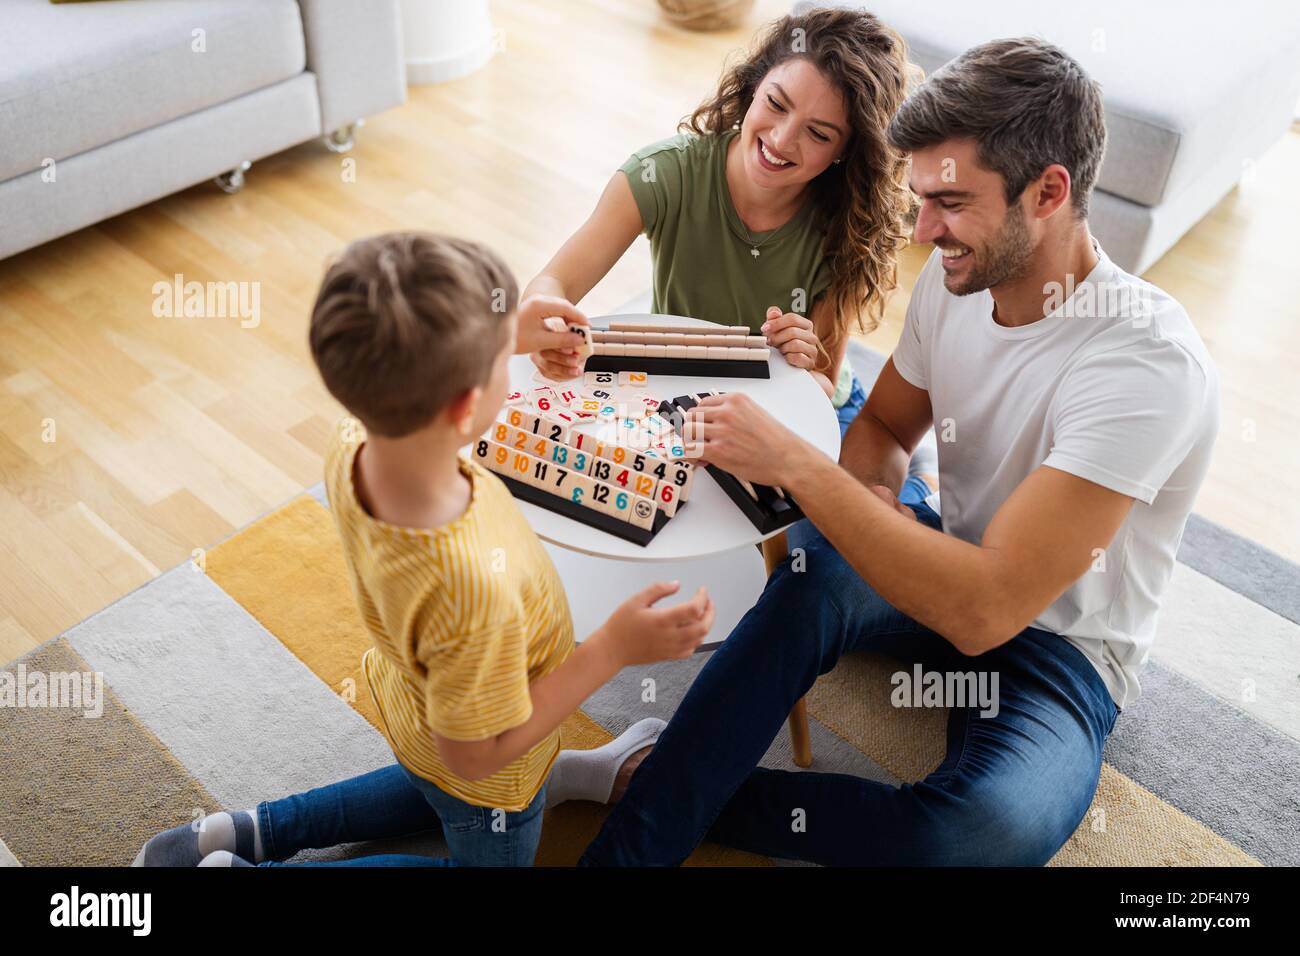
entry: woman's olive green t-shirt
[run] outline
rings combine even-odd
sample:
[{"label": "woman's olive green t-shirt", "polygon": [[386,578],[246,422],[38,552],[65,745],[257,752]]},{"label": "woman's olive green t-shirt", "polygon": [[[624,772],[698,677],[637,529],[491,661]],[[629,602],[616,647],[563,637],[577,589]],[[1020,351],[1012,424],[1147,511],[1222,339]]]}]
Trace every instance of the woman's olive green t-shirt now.
[{"label": "woman's olive green t-shirt", "polygon": [[[737,215],[725,177],[726,150],[735,130],[719,136],[682,134],[639,149],[622,165],[641,215],[644,231],[652,246],[654,312],[687,316],[728,325],[746,325],[757,333],[770,306],[808,315],[816,298],[830,286],[829,265],[824,254],[825,232],[810,200],[787,223],[770,232],[750,233]],[[848,397],[853,376],[847,361],[843,362],[832,403],[840,407]]]}]

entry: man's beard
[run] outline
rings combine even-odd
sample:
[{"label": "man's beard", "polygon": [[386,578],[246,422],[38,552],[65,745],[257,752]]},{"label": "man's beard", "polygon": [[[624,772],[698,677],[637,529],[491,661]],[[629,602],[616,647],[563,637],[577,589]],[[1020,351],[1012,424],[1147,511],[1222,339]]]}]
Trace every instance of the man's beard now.
[{"label": "man's beard", "polygon": [[1018,278],[1026,271],[1033,249],[1033,243],[1027,228],[1023,208],[1015,202],[1008,210],[1002,228],[984,250],[979,252],[972,250],[973,261],[969,276],[956,287],[950,286],[945,276],[945,287],[954,295],[963,296],[978,292]]}]

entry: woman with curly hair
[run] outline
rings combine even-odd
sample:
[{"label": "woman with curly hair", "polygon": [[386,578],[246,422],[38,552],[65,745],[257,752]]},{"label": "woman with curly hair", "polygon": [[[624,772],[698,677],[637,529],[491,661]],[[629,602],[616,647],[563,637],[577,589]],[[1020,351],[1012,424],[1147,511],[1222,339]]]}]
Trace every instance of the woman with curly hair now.
[{"label": "woman with curly hair", "polygon": [[[636,151],[612,177],[593,212],[524,292],[576,303],[608,272],[642,231],[650,238],[653,263],[653,311],[748,326],[768,339],[792,366],[808,370],[831,398],[845,430],[866,399],[845,358],[850,329],[874,329],[896,280],[896,256],[906,237],[904,219],[911,206],[905,182],[906,159],[886,140],[886,126],[906,95],[910,71],[902,39],[873,15],[859,10],[831,9],[777,19],[762,32],[748,56],[725,71],[716,93],[680,124],[678,135]],[[533,354],[534,362],[551,378],[568,379],[581,370],[577,352],[552,349]]]}]

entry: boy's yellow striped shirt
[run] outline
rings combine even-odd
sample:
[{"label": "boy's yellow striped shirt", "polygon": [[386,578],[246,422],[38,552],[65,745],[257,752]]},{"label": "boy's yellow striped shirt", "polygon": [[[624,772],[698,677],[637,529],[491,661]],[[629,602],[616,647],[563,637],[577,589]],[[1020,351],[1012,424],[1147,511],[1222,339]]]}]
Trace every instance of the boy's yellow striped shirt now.
[{"label": "boy's yellow striped shirt", "polygon": [[455,740],[483,740],[523,723],[532,715],[530,684],[558,666],[574,649],[572,621],[564,590],[555,568],[502,482],[477,464],[461,459],[460,468],[473,487],[469,507],[459,519],[436,529],[402,529],[373,518],[359,505],[352,480],[356,451],[364,440],[364,430],[354,419],[341,422],[326,458],[326,489],[339,531],[356,602],[375,646],[363,656],[363,669],[383,718],[389,743],[401,762],[448,793],[469,803],[511,811],[525,809],[543,784],[559,751],[559,728],[519,758],[486,779],[469,782],[447,769],[435,745],[433,731]]}]

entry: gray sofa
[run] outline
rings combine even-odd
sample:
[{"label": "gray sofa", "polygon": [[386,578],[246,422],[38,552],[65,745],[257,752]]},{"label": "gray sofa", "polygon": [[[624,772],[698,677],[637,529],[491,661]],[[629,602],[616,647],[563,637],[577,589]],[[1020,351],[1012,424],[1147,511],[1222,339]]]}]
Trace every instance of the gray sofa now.
[{"label": "gray sofa", "polygon": [[[1287,131],[1300,97],[1300,2],[1292,0],[1091,0],[1084,4],[1045,3],[1040,0],[997,0],[983,4],[962,0],[857,0],[814,5],[863,7],[875,13],[905,37],[913,60],[929,74],[970,46],[995,38],[1036,34],[1066,49],[1103,85],[1109,143],[1091,209],[1090,228],[1113,260],[1132,273],[1144,272],[1248,173],[1252,162]],[[794,5],[799,12],[815,4],[805,2]]]},{"label": "gray sofa", "polygon": [[354,122],[405,100],[398,0],[121,0],[111,3],[50,4],[47,0],[5,0],[0,16],[0,257],[7,256],[221,174],[224,186],[237,189],[247,163],[324,134],[336,148],[348,148]]}]

